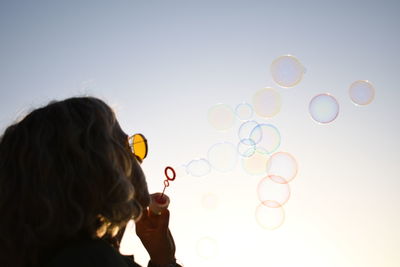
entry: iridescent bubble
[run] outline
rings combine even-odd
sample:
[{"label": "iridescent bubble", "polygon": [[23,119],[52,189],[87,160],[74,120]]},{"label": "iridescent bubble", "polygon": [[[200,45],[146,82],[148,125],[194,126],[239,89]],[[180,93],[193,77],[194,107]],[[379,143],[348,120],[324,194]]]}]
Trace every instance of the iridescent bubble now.
[{"label": "iridescent bubble", "polygon": [[215,105],[209,109],[208,114],[208,120],[212,127],[218,130],[226,130],[232,127],[235,121],[235,116],[233,111],[231,107],[225,104],[217,104]]},{"label": "iridescent bubble", "polygon": [[297,58],[291,55],[285,55],[279,57],[272,62],[271,67],[271,73],[274,80],[279,86],[287,88],[293,87],[299,83],[302,79],[305,72],[305,68]]},{"label": "iridescent bubble", "polygon": [[223,172],[227,172],[233,169],[235,166],[237,162],[237,152],[236,147],[232,144],[228,142],[224,142],[222,143],[218,143],[214,145],[209,149],[208,154],[208,160],[213,168],[218,171]]},{"label": "iridescent bubble", "polygon": [[290,154],[286,152],[278,152],[276,153],[272,154],[267,163],[267,173],[270,175],[274,175],[282,177],[285,181],[289,182],[294,179],[297,174],[298,170],[298,165],[296,159]]},{"label": "iridescent bubble", "polygon": [[266,165],[269,157],[265,150],[261,148],[256,148],[255,153],[249,157],[246,157],[242,159],[242,166],[243,168],[248,174],[253,175],[262,175],[266,174]]},{"label": "iridescent bubble", "polygon": [[207,175],[211,170],[211,166],[209,162],[205,159],[201,158],[202,159],[198,159],[190,161],[186,166],[186,172],[191,175],[197,177],[199,177]]},{"label": "iridescent bubble", "polygon": [[280,203],[275,203],[275,205],[280,206],[276,208],[272,208],[267,205],[265,205],[261,202],[256,209],[255,215],[257,223],[262,227],[269,230],[273,230],[278,228],[283,224],[285,217],[285,215],[283,207],[278,204]]},{"label": "iridescent bubble", "polygon": [[[241,124],[238,131],[239,140],[249,139],[250,138],[253,131],[259,124],[255,121],[254,120],[250,121],[247,121]],[[258,142],[260,140],[253,140],[254,142]],[[256,135],[254,136],[258,137],[260,136]]]},{"label": "iridescent bubble", "polygon": [[267,206],[271,208],[278,208],[285,204],[288,200],[290,196],[290,190],[289,185],[285,179],[279,176],[271,175],[263,178],[259,183],[257,189],[258,197],[262,204]]},{"label": "iridescent bubble", "polygon": [[236,114],[239,119],[243,121],[248,120],[253,116],[253,108],[250,104],[246,103],[242,103],[238,105],[237,104],[235,111]]},{"label": "iridescent bubble", "polygon": [[331,122],[337,118],[339,111],[339,105],[337,101],[332,95],[325,93],[324,94],[320,94],[314,97],[313,98],[310,102],[309,106],[309,110],[310,114],[314,121],[315,121],[322,124],[326,124]]},{"label": "iridescent bubble", "polygon": [[203,195],[202,200],[202,204],[204,208],[209,209],[215,209],[217,206],[218,202],[218,198],[215,194],[211,193],[206,193],[208,194]]},{"label": "iridescent bubble", "polygon": [[240,156],[244,157],[248,157],[252,156],[255,152],[256,148],[256,146],[255,142],[251,139],[243,139],[239,141],[238,145],[237,150]]},{"label": "iridescent bubble", "polygon": [[365,105],[370,104],[373,100],[375,96],[375,89],[374,87],[369,81],[365,80],[360,80],[353,83],[352,83],[349,89],[349,94],[351,99],[354,104],[359,105]]},{"label": "iridescent bubble", "polygon": [[218,254],[218,245],[215,239],[214,239],[210,237],[203,237],[197,241],[196,248],[198,255],[202,258],[206,259],[210,259],[214,257]]},{"label": "iridescent bubble", "polygon": [[255,111],[258,115],[262,117],[269,118],[274,116],[280,111],[281,107],[281,97],[280,95],[275,89],[271,88],[264,88],[254,94],[253,99],[253,106]]},{"label": "iridescent bubble", "polygon": [[270,154],[274,152],[279,148],[281,140],[281,138],[279,130],[274,125],[270,124],[258,124],[252,131],[250,135],[250,139],[255,141],[258,147],[263,148],[264,153]]}]

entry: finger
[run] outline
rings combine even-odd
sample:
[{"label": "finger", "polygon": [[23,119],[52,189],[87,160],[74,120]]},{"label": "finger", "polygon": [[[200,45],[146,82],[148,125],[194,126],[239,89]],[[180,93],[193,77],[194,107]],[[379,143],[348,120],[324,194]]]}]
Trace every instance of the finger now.
[{"label": "finger", "polygon": [[160,228],[168,230],[169,220],[170,217],[170,213],[168,209],[164,209],[166,210],[163,210],[160,216]]},{"label": "finger", "polygon": [[168,229],[169,221],[170,214],[168,209],[163,209],[159,214],[155,214],[151,212],[150,212],[148,217],[151,222],[155,225],[157,225],[157,228],[162,229],[166,231]]},{"label": "finger", "polygon": [[139,227],[146,225],[148,225],[150,220],[149,215],[149,213],[148,208],[144,208],[146,209],[143,209],[142,214],[139,220],[137,221],[135,221],[135,225]]}]

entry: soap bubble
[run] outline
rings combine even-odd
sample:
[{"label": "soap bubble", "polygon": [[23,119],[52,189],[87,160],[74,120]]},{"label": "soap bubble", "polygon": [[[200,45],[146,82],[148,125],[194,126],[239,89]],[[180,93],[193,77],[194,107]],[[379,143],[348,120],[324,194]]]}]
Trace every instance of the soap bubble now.
[{"label": "soap bubble", "polygon": [[186,172],[191,175],[197,177],[205,176],[205,175],[209,174],[211,170],[211,166],[209,162],[205,159],[201,158],[202,159],[198,159],[190,161],[186,166]]},{"label": "soap bubble", "polygon": [[255,152],[256,148],[256,146],[255,142],[251,139],[243,139],[239,141],[238,145],[237,150],[240,156],[244,157],[248,157],[252,156]]},{"label": "soap bubble", "polygon": [[[239,140],[247,139],[251,138],[251,135],[254,129],[259,125],[257,121],[251,120],[253,121],[247,121],[241,124],[238,131]],[[255,137],[260,138],[260,132],[257,136],[254,131],[253,135],[255,135]],[[252,140],[256,143],[260,141],[261,140]],[[261,129],[258,130],[261,131]]]},{"label": "soap bubble", "polygon": [[242,166],[243,168],[248,174],[253,175],[262,175],[266,174],[266,165],[269,157],[265,150],[261,148],[256,148],[254,154],[249,157],[246,157],[242,159]]},{"label": "soap bubble", "polygon": [[264,88],[255,93],[253,97],[253,104],[255,111],[258,115],[262,117],[269,118],[274,116],[280,111],[281,107],[281,97],[280,95],[275,89],[271,88]]},{"label": "soap bubble", "polygon": [[250,104],[246,103],[242,103],[236,106],[238,107],[235,108],[235,112],[238,118],[243,121],[248,120],[253,116],[253,108]]},{"label": "soap bubble", "polygon": [[299,83],[302,79],[305,72],[305,68],[297,58],[293,56],[289,55],[284,55],[286,56],[281,56],[274,60],[271,65],[271,72],[273,79],[279,86],[287,88],[293,87]]},{"label": "soap bubble", "polygon": [[337,101],[332,95],[325,93],[324,94],[320,94],[315,96],[310,102],[309,107],[309,111],[312,118],[317,122],[322,124],[326,124],[331,122],[337,118],[339,111],[339,105]]},{"label": "soap bubble", "polygon": [[198,255],[202,258],[206,259],[210,259],[214,257],[218,254],[218,246],[216,240],[210,237],[203,237],[197,241],[196,248]]},{"label": "soap bubble", "polygon": [[286,152],[277,152],[277,153],[272,154],[267,163],[267,173],[270,175],[274,175],[279,176],[283,178],[288,182],[289,182],[294,179],[297,174],[298,170],[298,165],[296,159],[290,154]]},{"label": "soap bubble", "polygon": [[226,130],[232,127],[235,121],[235,116],[233,111],[231,107],[225,104],[217,104],[215,105],[209,109],[208,114],[208,120],[212,127],[218,130]]},{"label": "soap bubble", "polygon": [[279,206],[276,208],[272,208],[267,205],[260,203],[256,209],[255,215],[257,223],[262,227],[269,230],[273,230],[278,228],[283,224],[285,217],[285,215],[283,207],[279,205],[280,204],[276,202],[274,205]]},{"label": "soap bubble", "polygon": [[208,154],[208,160],[213,168],[218,171],[223,172],[227,172],[233,169],[235,166],[237,162],[237,151],[236,147],[232,144],[228,142],[224,142],[222,143],[218,143],[214,145],[209,149]]},{"label": "soap bubble", "polygon": [[278,208],[283,205],[288,201],[290,194],[290,190],[289,185],[286,180],[281,177],[273,175],[269,175],[261,180],[258,185],[257,190],[259,200],[265,205],[272,208]]},{"label": "soap bubble", "polygon": [[252,131],[250,135],[250,139],[255,141],[257,145],[257,147],[261,147],[265,153],[270,154],[274,152],[279,148],[281,140],[281,138],[279,130],[274,125],[270,124],[258,124]]},{"label": "soap bubble", "polygon": [[217,206],[218,202],[218,198],[215,194],[211,193],[206,193],[208,194],[203,195],[202,200],[202,204],[204,208],[209,209],[215,209]]},{"label": "soap bubble", "polygon": [[365,80],[360,80],[353,83],[352,83],[349,89],[349,94],[351,99],[354,104],[359,105],[365,105],[370,104],[373,100],[375,96],[375,89],[374,87],[369,81]]}]

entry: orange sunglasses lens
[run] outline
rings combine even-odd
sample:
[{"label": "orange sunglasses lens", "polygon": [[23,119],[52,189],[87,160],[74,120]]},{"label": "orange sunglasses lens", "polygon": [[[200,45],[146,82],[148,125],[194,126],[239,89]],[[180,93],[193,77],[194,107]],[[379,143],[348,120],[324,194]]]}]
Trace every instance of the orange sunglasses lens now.
[{"label": "orange sunglasses lens", "polygon": [[134,134],[133,136],[129,137],[129,143],[131,147],[132,152],[138,157],[142,160],[145,158],[146,158],[148,150],[147,139],[141,134]]}]

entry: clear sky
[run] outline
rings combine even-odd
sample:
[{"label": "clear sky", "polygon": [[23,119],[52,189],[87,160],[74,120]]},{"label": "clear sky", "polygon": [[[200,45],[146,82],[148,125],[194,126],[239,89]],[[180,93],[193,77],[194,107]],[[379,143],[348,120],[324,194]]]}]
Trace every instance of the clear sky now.
[{"label": "clear sky", "polygon": [[[162,190],[163,170],[168,165],[178,168],[194,159],[207,158],[209,147],[218,142],[237,142],[238,121],[228,131],[218,132],[207,122],[207,112],[214,104],[223,103],[235,108],[241,102],[251,103],[253,95],[263,87],[274,87],[282,97],[282,111],[269,120],[255,115],[251,118],[261,123],[271,123],[279,129],[282,139],[278,150],[290,152],[298,162],[299,172],[290,185],[290,200],[284,205],[285,219],[281,227],[273,231],[264,229],[257,224],[254,214],[258,203],[256,188],[263,175],[249,175],[242,168],[240,160],[233,170],[222,173],[214,170],[202,177],[180,174],[167,190],[171,200],[171,229],[177,242],[177,258],[187,266],[262,266],[287,267],[291,266],[396,267],[400,265],[400,214],[400,191],[399,90],[400,4],[396,1],[350,1],[186,0],[54,0],[42,1],[0,0],[0,129],[4,128],[31,109],[45,104],[51,100],[87,94],[102,98],[114,108],[121,125],[127,133],[142,132],[149,140],[149,155],[143,165],[152,192]],[[307,69],[303,79],[295,88],[281,88],[273,80],[269,71],[273,59],[286,54],[295,55]],[[315,124],[308,112],[308,105],[313,96],[327,92],[335,96],[340,106],[339,118],[327,125]],[[376,88],[376,96],[372,104],[362,107],[351,104],[347,89],[355,80],[370,80]],[[148,259],[138,240],[128,234],[124,240],[124,249],[135,254],[138,262],[145,265]],[[217,197],[213,208],[206,208],[202,200],[207,193]]]}]

